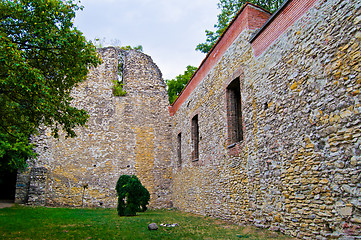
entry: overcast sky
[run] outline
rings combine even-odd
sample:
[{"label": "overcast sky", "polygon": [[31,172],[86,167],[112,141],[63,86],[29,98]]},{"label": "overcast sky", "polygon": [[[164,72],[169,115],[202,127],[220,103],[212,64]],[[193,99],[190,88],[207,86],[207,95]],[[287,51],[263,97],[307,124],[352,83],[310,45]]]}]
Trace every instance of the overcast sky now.
[{"label": "overcast sky", "polygon": [[213,26],[217,21],[217,15],[219,11],[217,7],[218,0],[82,0],[81,3],[84,7],[83,11],[78,11],[75,21],[75,26],[90,40],[97,38],[105,38],[109,42],[113,39],[119,40],[122,46],[130,45],[132,46],[143,45],[143,52],[151,56],[162,72],[164,79],[171,79],[185,71],[187,65],[192,65],[198,67],[206,55],[195,50],[196,45],[205,41],[205,29],[213,30]]}]

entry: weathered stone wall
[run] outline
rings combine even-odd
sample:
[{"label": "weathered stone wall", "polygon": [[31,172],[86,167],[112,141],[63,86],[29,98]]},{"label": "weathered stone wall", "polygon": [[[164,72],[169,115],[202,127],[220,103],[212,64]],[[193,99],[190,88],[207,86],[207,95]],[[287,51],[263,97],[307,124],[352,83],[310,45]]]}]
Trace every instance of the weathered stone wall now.
[{"label": "weathered stone wall", "polygon": [[[174,115],[173,120],[173,204],[179,209],[225,219],[240,223],[251,223],[261,227],[269,227],[305,239],[318,239],[333,238],[358,239],[361,234],[361,138],[360,102],[361,70],[361,2],[356,0],[330,0],[319,1],[289,28],[256,59],[249,40],[254,31],[244,31],[229,48],[222,58],[204,78]],[[226,94],[226,88],[231,81],[240,77],[244,140],[234,145],[228,145]],[[192,161],[191,118],[198,113],[199,122],[199,161]],[[180,132],[182,137],[181,162],[179,167],[176,142]]]},{"label": "weathered stone wall", "polygon": [[[31,169],[19,176],[17,201],[27,200],[31,204],[79,206],[81,202],[83,186],[87,184],[89,188],[85,190],[85,206],[96,206],[115,207],[117,201],[115,186],[120,174],[136,174],[151,193],[151,200],[150,207],[158,208],[171,206],[170,191],[171,172],[170,163],[171,152],[170,141],[170,122],[166,89],[161,73],[150,57],[137,51],[123,51],[113,48],[98,49],[103,63],[95,69],[91,69],[86,81],[80,84],[73,92],[74,99],[73,104],[79,108],[84,108],[90,116],[87,126],[76,130],[78,137],[71,139],[65,139],[61,136],[59,140],[52,139],[46,128],[40,136],[35,137],[34,142],[38,145],[36,151],[40,154],[35,164],[30,164]],[[112,89],[113,81],[118,79],[118,64],[124,61],[123,82],[127,94],[122,97],[113,96]]]},{"label": "weathered stone wall", "polygon": [[[173,204],[179,209],[226,219],[240,224],[251,223],[260,227],[268,227],[305,239],[323,239],[332,238],[359,239],[361,234],[361,102],[360,88],[361,84],[361,2],[357,0],[290,0],[284,12],[279,13],[276,25],[284,25],[279,28],[272,28],[272,21],[266,28],[279,30],[267,39],[267,34],[262,35],[263,41],[250,43],[251,36],[256,32],[247,28],[236,38],[223,38],[233,42],[226,51],[216,51],[197,73],[203,78],[191,86],[181,98],[185,102],[170,112],[175,115],[170,119],[167,109],[167,97],[160,71],[148,56],[135,51],[125,52],[112,48],[98,50],[104,63],[96,69],[92,69],[87,80],[74,90],[74,104],[89,111],[90,118],[87,128],[78,128],[78,138],[53,140],[47,129],[33,141],[37,143],[38,161],[18,177],[17,200],[37,204],[79,206],[81,202],[82,185],[88,184],[90,188],[85,191],[85,205],[90,206],[116,206],[115,184],[120,174],[136,174],[150,191],[152,207],[169,207]],[[243,140],[234,144],[229,141],[227,114],[227,87],[237,77],[240,81]],[[124,62],[124,87],[127,93],[124,97],[113,97],[111,89],[113,80],[117,79],[118,64],[122,58]],[[198,119],[199,159],[192,158],[193,149],[191,123],[196,114]],[[253,9],[244,10],[245,14],[253,12],[257,15],[257,6],[247,5]],[[177,146],[179,135],[181,139],[180,155]],[[258,15],[265,16],[261,9]]]}]

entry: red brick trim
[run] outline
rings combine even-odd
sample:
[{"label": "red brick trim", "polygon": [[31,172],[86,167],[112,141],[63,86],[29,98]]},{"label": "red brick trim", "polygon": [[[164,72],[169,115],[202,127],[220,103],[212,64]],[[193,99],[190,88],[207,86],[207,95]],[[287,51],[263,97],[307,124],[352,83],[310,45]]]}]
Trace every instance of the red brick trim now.
[{"label": "red brick trim", "polygon": [[229,146],[227,146],[227,154],[230,156],[237,157],[235,156],[240,156],[240,155],[243,150],[244,144],[245,146],[245,142],[243,139],[243,141],[233,144]]},{"label": "red brick trim", "polygon": [[193,112],[190,116],[189,114],[189,118],[190,122],[197,114],[199,119],[200,113],[200,109],[198,108],[194,111]]},{"label": "red brick trim", "polygon": [[240,77],[241,86],[241,90],[242,92],[242,88],[244,79],[244,75],[243,66],[239,68],[232,74],[232,76],[226,79],[223,85],[223,89],[226,90],[226,89],[230,83],[238,77]]},{"label": "red brick trim", "polygon": [[291,26],[307,12],[318,0],[288,0],[282,6],[265,24],[251,39],[250,41],[253,48],[255,56],[257,57],[263,53],[269,46]]},{"label": "red brick trim", "polygon": [[223,55],[239,35],[239,34],[245,30],[252,30],[260,28],[267,20],[271,15],[269,12],[255,5],[248,3],[246,3],[240,10],[236,16],[230,24],[224,33],[217,42],[205,58],[177,99],[175,101],[169,108],[171,117],[173,116],[181,106],[187,99],[193,91],[204,78],[217,63]]}]

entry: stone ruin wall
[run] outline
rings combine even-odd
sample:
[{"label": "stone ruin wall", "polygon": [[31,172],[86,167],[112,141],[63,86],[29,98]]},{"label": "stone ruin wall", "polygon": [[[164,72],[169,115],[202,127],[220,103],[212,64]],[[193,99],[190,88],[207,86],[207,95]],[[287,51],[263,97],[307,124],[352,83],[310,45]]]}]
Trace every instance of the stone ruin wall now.
[{"label": "stone ruin wall", "polygon": [[[262,54],[256,58],[249,40],[254,31],[244,31],[186,100],[173,117],[173,167],[173,203],[178,209],[233,221],[240,224],[253,224],[260,227],[266,227],[305,239],[359,239],[361,234],[361,72],[361,2],[356,0],[329,0],[319,1],[290,27]],[[226,94],[226,87],[236,77],[240,78],[244,140],[235,146],[228,146]],[[199,161],[192,161],[191,118],[198,113],[199,124]],[[181,163],[178,162],[177,137],[181,133]]]},{"label": "stone ruin wall", "polygon": [[[89,113],[90,117],[86,127],[78,128],[76,132],[78,136],[72,139],[65,139],[62,135],[58,141],[52,138],[48,129],[43,129],[41,135],[36,137],[34,141],[37,145],[36,150],[39,156],[35,164],[30,164],[30,169],[18,176],[16,201],[37,205],[64,206],[81,206],[83,185],[88,184],[88,189],[85,190],[84,202],[85,206],[92,206],[115,207],[117,202],[115,186],[120,174],[134,174],[138,176],[143,184],[151,193],[150,207],[161,208],[172,206],[171,199],[170,185],[172,172],[170,166],[171,149],[170,142],[170,119],[168,109],[168,98],[163,79],[161,73],[150,57],[137,51],[124,51],[114,48],[105,48],[97,50],[103,62],[99,67],[90,70],[87,80],[77,86],[73,94],[75,107],[83,108]],[[113,81],[118,79],[118,66],[122,61],[124,65],[123,80],[127,95],[120,97],[113,96],[112,89]]]},{"label": "stone ruin wall", "polygon": [[[17,192],[18,202],[26,199],[32,204],[81,206],[82,184],[90,184],[85,193],[85,205],[112,207],[116,206],[115,184],[120,174],[137,174],[152,194],[152,207],[169,207],[173,205],[179,209],[229,220],[239,224],[253,224],[260,227],[266,227],[305,239],[326,239],[330,238],[357,239],[361,234],[361,123],[360,119],[361,53],[361,3],[356,0],[319,0],[308,12],[299,19],[257,58],[249,41],[254,31],[244,31],[228,49],[221,59],[206,76],[170,120],[167,108],[167,96],[160,72],[148,56],[134,51],[123,53],[125,62],[124,79],[127,95],[123,97],[114,97],[111,92],[112,80],[116,79],[120,52],[113,48],[99,50],[104,62],[96,69],[92,69],[87,80],[78,87],[74,93],[76,105],[87,110],[91,116],[87,128],[78,129],[79,138],[56,141],[51,138],[45,128],[41,136],[37,138],[39,158],[35,166],[18,177]],[[244,140],[235,146],[228,146],[226,95],[226,87],[236,77],[240,78]],[[192,161],[191,118],[198,113],[199,123],[199,161]],[[178,163],[177,138],[181,132],[181,162]]]}]

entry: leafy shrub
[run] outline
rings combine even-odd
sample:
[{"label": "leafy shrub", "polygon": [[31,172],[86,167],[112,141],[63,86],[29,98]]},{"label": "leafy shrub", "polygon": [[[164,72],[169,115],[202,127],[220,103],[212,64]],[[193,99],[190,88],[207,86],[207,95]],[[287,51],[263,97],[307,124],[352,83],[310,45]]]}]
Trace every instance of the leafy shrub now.
[{"label": "leafy shrub", "polygon": [[113,95],[116,96],[125,96],[127,92],[123,89],[124,84],[116,80],[114,80],[113,83],[114,84],[112,88],[113,92]]},{"label": "leafy shrub", "polygon": [[118,206],[117,208],[119,216],[132,216],[136,215],[136,212],[143,212],[147,210],[147,206],[150,199],[150,195],[148,190],[143,186],[138,178],[134,175],[131,176],[127,175],[121,175],[118,180],[116,185],[116,189],[118,196]]}]

